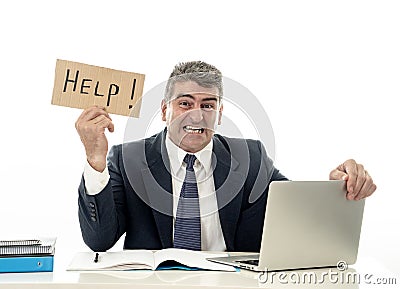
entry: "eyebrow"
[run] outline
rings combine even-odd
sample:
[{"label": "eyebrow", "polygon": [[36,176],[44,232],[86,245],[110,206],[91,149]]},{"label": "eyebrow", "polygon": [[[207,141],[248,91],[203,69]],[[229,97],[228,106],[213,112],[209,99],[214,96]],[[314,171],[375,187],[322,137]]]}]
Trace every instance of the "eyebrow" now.
[{"label": "eyebrow", "polygon": [[[192,99],[195,100],[195,97],[193,95],[189,94],[180,94],[175,98],[177,99],[183,97],[187,97]],[[203,98],[202,101],[214,101],[218,102],[218,98],[216,97],[206,97],[208,98]]]}]

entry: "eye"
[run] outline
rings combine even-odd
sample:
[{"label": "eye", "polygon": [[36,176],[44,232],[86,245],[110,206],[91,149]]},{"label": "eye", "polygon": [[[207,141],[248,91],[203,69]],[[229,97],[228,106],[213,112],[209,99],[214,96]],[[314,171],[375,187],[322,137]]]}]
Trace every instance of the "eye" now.
[{"label": "eye", "polygon": [[203,110],[209,111],[213,110],[215,106],[213,105],[215,104],[208,103],[204,103],[206,104],[202,104],[201,107]]},{"label": "eye", "polygon": [[187,101],[184,100],[179,102],[179,106],[183,108],[188,108],[192,105]]}]

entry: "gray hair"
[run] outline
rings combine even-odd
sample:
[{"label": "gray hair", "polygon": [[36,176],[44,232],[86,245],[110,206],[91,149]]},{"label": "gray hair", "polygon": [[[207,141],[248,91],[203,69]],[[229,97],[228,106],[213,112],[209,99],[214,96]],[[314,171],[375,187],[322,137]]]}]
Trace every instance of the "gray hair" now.
[{"label": "gray hair", "polygon": [[174,86],[176,82],[190,81],[194,81],[199,85],[207,88],[216,87],[218,90],[219,100],[222,100],[223,91],[222,76],[221,72],[214,66],[204,62],[200,61],[191,61],[177,64],[174,68],[168,80],[166,87],[164,96],[164,100],[167,101],[171,98],[173,91]]}]

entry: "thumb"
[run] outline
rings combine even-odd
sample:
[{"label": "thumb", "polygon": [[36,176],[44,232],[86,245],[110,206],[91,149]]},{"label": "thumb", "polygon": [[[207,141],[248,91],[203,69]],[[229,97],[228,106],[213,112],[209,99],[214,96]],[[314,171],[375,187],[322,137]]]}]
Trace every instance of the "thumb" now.
[{"label": "thumb", "polygon": [[109,133],[110,132],[114,132],[114,125],[111,121],[110,123],[107,128],[108,128]]},{"label": "thumb", "polygon": [[348,180],[348,174],[344,172],[337,169],[333,170],[330,174],[329,179],[332,180]]}]

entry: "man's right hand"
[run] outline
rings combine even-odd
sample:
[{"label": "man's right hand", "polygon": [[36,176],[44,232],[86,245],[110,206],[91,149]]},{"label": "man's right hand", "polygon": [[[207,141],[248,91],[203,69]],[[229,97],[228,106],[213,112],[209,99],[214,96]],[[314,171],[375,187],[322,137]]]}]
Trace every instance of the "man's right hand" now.
[{"label": "man's right hand", "polygon": [[96,170],[102,173],[106,167],[106,158],[108,150],[108,142],[105,133],[106,127],[110,132],[114,132],[114,125],[110,117],[103,107],[97,106],[93,106],[84,110],[77,120],[75,126],[78,133],[85,148],[87,159],[90,165]]}]

